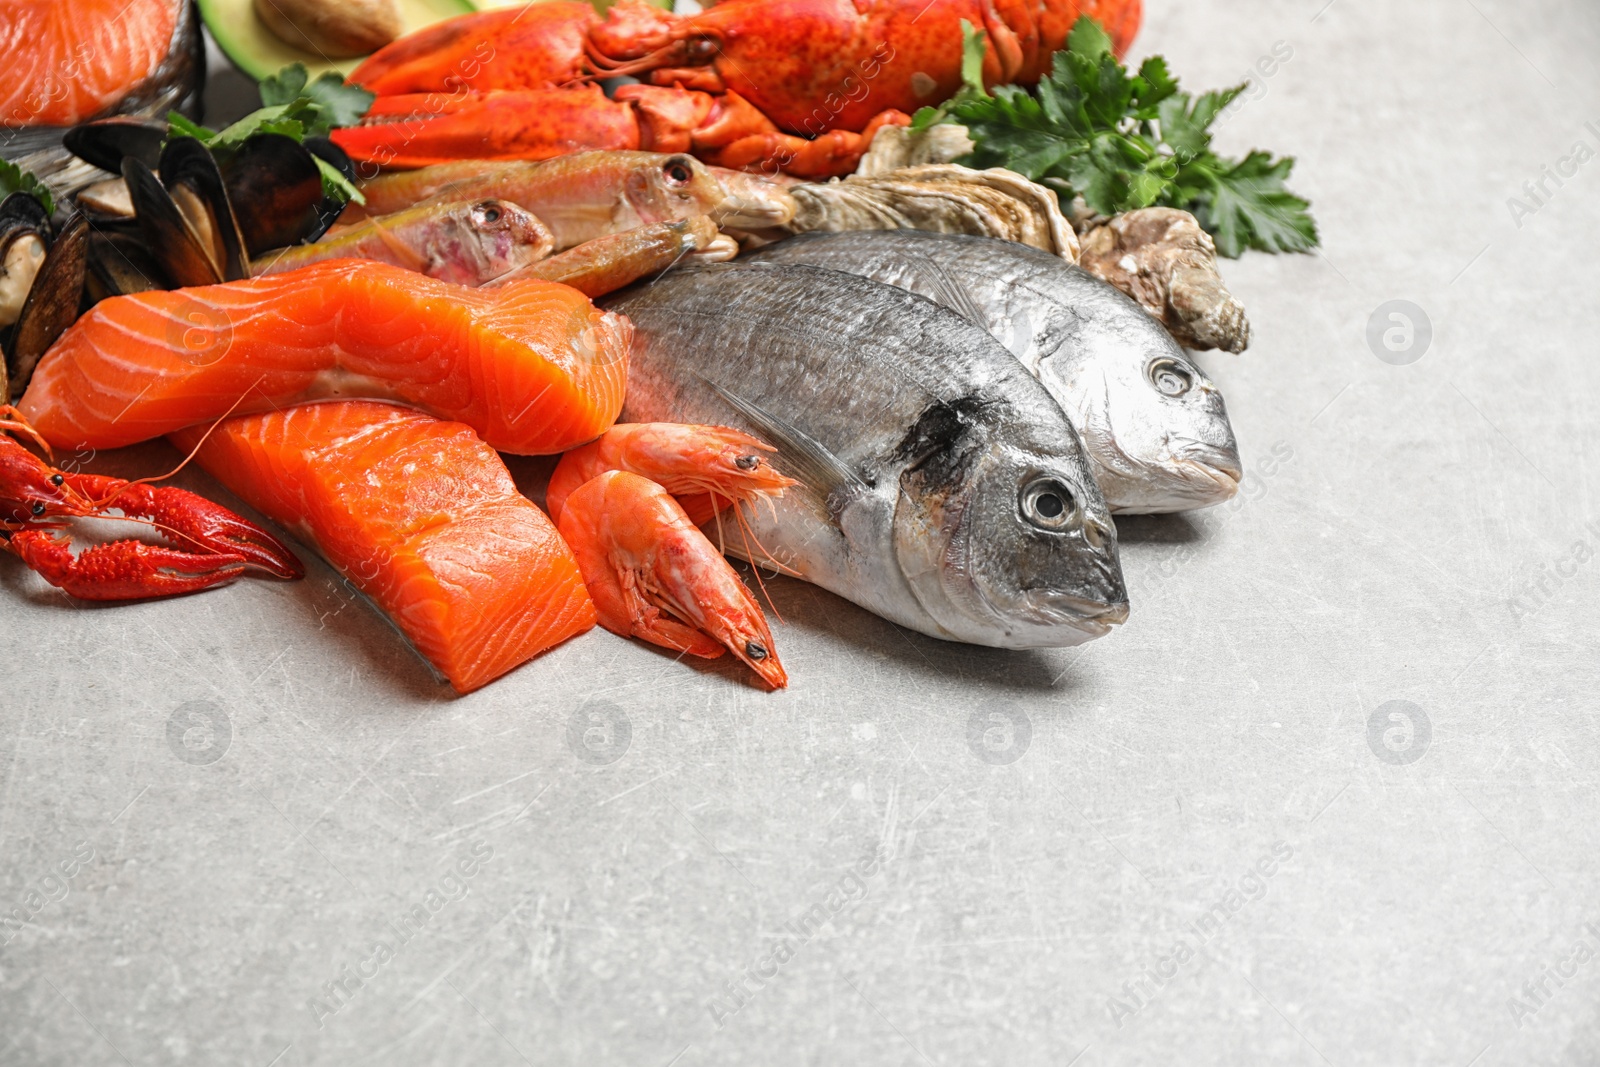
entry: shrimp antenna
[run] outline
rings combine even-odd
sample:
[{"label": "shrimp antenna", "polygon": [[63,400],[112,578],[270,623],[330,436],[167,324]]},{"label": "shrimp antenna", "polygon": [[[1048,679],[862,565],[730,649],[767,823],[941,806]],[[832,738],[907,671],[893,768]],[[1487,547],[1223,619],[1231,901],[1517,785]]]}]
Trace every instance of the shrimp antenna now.
[{"label": "shrimp antenna", "polygon": [[793,574],[792,569],[781,564],[771,552],[760,542],[750,527],[746,518],[739,509],[741,503],[735,502],[732,510],[744,544],[746,556],[750,562],[760,590],[774,616],[781,622],[787,623],[774,602],[761,574],[761,564],[750,550],[749,543],[753,540],[765,557],[774,567],[776,572]]}]

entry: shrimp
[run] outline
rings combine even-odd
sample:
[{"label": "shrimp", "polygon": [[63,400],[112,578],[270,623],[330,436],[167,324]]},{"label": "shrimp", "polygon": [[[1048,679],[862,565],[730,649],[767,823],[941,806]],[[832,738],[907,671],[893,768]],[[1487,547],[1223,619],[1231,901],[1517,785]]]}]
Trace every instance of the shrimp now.
[{"label": "shrimp", "polygon": [[597,612],[600,625],[621,636],[634,636],[661,646],[705,658],[717,658],[727,648],[774,689],[787,687],[787,676],[777,656],[763,612],[737,574],[666,489],[645,477],[626,471],[612,470],[601,473],[563,496],[558,512],[557,527],[572,549]]},{"label": "shrimp", "polygon": [[569,494],[604,471],[619,470],[637,474],[656,482],[676,498],[695,526],[703,525],[729,506],[779,494],[798,482],[777,472],[762,454],[776,451],[770,446],[740,431],[725,427],[669,423],[624,423],[615,425],[595,441],[566,453],[554,470],[546,491],[547,512],[558,520]]}]

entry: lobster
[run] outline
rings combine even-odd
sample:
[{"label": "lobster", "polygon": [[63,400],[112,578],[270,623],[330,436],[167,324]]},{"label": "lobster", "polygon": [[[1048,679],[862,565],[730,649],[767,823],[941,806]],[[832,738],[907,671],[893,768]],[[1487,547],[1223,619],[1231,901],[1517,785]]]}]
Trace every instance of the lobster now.
[{"label": "lobster", "polygon": [[[185,490],[60,469],[40,459],[5,432],[0,432],[0,547],[14,555],[55,586],[82,600],[130,600],[195,592],[255,572],[286,580],[304,577],[302,563],[268,532],[221,506]],[[64,518],[109,518],[148,522],[169,543],[165,547],[128,539],[90,546],[74,557]],[[0,408],[0,430],[27,435],[48,452],[48,448],[12,407]]]},{"label": "lobster", "polygon": [[[1141,0],[725,0],[696,15],[675,16],[643,0],[617,0],[603,20],[585,3],[553,0],[519,9],[503,9],[449,19],[380,50],[354,71],[350,79],[379,95],[363,125],[336,131],[335,139],[358,163],[406,168],[458,158],[542,159],[578,150],[620,148],[693,153],[713,165],[818,179],[852,172],[879,128],[909,123],[909,111],[948,99],[961,84],[962,20],[986,32],[983,74],[986,85],[1037,82],[1081,14],[1099,19],[1121,55],[1141,21]],[[623,75],[647,78],[650,84],[624,85],[607,98],[592,82]]]}]

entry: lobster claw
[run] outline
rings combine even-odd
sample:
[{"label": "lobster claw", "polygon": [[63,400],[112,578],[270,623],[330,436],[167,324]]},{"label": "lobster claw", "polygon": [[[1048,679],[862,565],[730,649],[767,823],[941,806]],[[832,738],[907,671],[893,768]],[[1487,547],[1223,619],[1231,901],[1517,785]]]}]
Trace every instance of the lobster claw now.
[{"label": "lobster claw", "polygon": [[194,592],[233,580],[244,574],[249,564],[242,555],[217,553],[203,555],[127,540],[92,546],[73,557],[68,537],[34,527],[9,534],[9,549],[53,585],[80,599],[108,601],[161,597]]},{"label": "lobster claw", "polygon": [[[77,473],[66,475],[66,481],[85,496],[121,510],[128,517],[151,520],[174,546],[177,554],[191,561],[235,561],[244,568],[260,571],[280,579],[292,580],[304,577],[304,566],[284,545],[265,530],[221,506],[194,493],[176,487],[131,483],[107,476]],[[177,570],[196,575],[206,574],[205,569],[197,563]],[[172,563],[164,561],[157,566],[170,567]],[[207,584],[227,579],[218,577]]]}]

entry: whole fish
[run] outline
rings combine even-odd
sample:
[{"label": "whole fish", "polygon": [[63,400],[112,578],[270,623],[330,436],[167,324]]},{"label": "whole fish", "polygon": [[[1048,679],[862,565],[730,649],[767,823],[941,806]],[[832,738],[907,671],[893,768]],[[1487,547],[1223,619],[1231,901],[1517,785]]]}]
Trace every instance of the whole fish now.
[{"label": "whole fish", "polygon": [[780,190],[764,196],[766,187],[745,183],[732,196],[721,181],[691,155],[618,150],[577,153],[539,162],[497,162],[470,160],[384,174],[360,184],[368,205],[352,205],[341,218],[341,224],[357,221],[369,214],[388,214],[435,198],[468,199],[492,197],[516,203],[538,215],[553,230],[557,252],[597,237],[652,224],[710,214],[722,224],[747,228],[778,225],[792,217],[794,203]]},{"label": "whole fish", "polygon": [[1236,494],[1242,467],[1223,399],[1215,385],[1156,320],[1125,294],[1057,256],[1022,244],[989,238],[906,230],[808,234],[777,243],[746,258],[757,261],[810,264],[861,275],[924,295],[982,325],[1034,373],[1066,411],[1083,440],[1105,498],[1114,512],[1146,513],[1179,511],[1222,503]]},{"label": "whole fish", "polygon": [[775,466],[802,482],[768,507],[747,510],[748,540],[730,531],[727,549],[757,563],[769,560],[886,618],[934,637],[1005,648],[1062,647],[1100,636],[1126,618],[1127,606],[1113,523],[1069,421],[1041,385],[984,330],[913,293],[843,273],[804,266],[737,262],[674,270],[600,302],[630,319],[635,329],[624,418],[629,422],[673,421],[742,427],[777,447]]},{"label": "whole fish", "polygon": [[308,245],[299,245],[266,253],[251,263],[252,277],[281,273],[325,260],[344,258],[370,259],[389,263],[457,284],[478,287],[550,256],[555,238],[541,220],[516,204],[494,199],[423,205],[360,223]]}]

